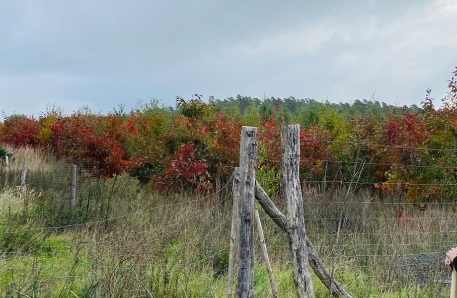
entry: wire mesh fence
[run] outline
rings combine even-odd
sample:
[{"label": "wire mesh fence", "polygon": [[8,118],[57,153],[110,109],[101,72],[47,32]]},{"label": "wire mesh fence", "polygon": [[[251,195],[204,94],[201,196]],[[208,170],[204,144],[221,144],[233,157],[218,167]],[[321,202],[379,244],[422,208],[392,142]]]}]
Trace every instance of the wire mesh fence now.
[{"label": "wire mesh fence", "polygon": [[[78,168],[76,200],[76,209],[70,210],[71,182],[71,165],[57,163],[51,167],[43,165],[27,170],[25,188],[20,188],[21,166],[0,169],[0,185],[2,189],[0,267],[0,283],[5,286],[1,295],[48,293],[66,295],[72,291],[79,296],[96,296],[163,297],[192,292],[196,295],[216,297],[225,289],[224,278],[228,264],[231,211],[230,179],[218,192],[200,195],[157,194],[142,186],[130,176],[123,175],[109,179],[99,179],[95,167]],[[435,289],[436,297],[446,296],[446,286],[440,282],[449,278],[449,273],[443,265],[445,251],[456,245],[456,205],[454,201],[442,200],[427,202],[425,208],[400,196],[374,197],[371,188],[363,187],[368,183],[361,179],[351,182],[325,181],[303,181],[303,199],[307,234],[330,272],[338,279],[350,274],[356,281],[376,285],[378,293],[386,293],[409,286]],[[286,235],[260,209],[267,245],[274,268],[290,269]],[[276,195],[271,197],[280,209],[284,209],[284,200]],[[356,288],[351,280],[342,280],[342,285],[350,289]],[[290,285],[290,275],[288,283],[279,284],[279,291]],[[262,256],[258,252],[255,262],[261,266]],[[15,198],[8,205],[6,198]],[[257,243],[256,250],[261,251]]]}]

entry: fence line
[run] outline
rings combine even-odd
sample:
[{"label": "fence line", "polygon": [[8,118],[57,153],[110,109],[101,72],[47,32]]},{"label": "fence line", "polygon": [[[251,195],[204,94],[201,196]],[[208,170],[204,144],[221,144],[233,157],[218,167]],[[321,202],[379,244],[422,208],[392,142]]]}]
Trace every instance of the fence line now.
[{"label": "fence line", "polygon": [[[412,243],[404,242],[398,242],[394,244],[390,243],[368,243],[358,242],[354,244],[347,244],[341,243],[337,246],[340,248],[363,247],[385,247],[424,246],[428,244],[443,244],[443,241],[437,241],[432,242],[428,241],[426,242],[416,242]],[[55,249],[68,249],[73,247],[74,245],[51,245],[47,246],[41,246],[37,249],[27,250],[26,251],[22,250],[3,252],[0,255],[29,254],[40,250]],[[229,219],[226,219],[209,232],[203,237],[194,240],[196,241],[200,241],[208,238],[226,225],[228,224]],[[334,248],[334,245],[326,245],[314,244],[314,249],[318,250],[330,248]],[[104,245],[109,245],[119,240],[117,238],[112,240],[107,240],[97,241],[97,244]],[[289,245],[285,244],[269,245],[269,250],[280,248],[287,249]],[[441,245],[442,250],[438,251],[428,251],[423,253],[436,253],[443,252],[449,245]],[[354,234],[349,234],[325,233],[329,236],[351,236]],[[395,256],[395,254],[390,255],[382,254],[371,254],[369,255],[357,255],[360,256]],[[92,244],[90,242],[78,242],[78,244],[83,246]],[[193,242],[188,242],[184,244],[175,245],[174,247],[183,247]],[[409,233],[405,235],[421,235],[424,233],[418,232],[414,233]],[[446,231],[447,234],[457,234],[457,230],[453,231]],[[442,232],[436,232],[434,233],[426,233],[429,234],[442,234]],[[376,234],[379,235],[392,235],[389,233],[384,234]],[[364,234],[368,236],[372,234]],[[454,240],[448,240],[451,242]]]},{"label": "fence line", "polygon": [[359,186],[357,185],[368,186],[373,186],[376,184],[380,185],[381,184],[391,186],[399,186],[403,185],[412,186],[457,186],[457,183],[421,183],[399,182],[385,182],[381,181],[375,182],[363,182],[343,181],[334,180],[336,181],[329,180],[325,181],[326,180],[304,180],[305,183],[320,183],[340,185],[352,185]]},{"label": "fence line", "polygon": [[[341,261],[341,265],[337,264],[335,270],[345,270],[344,265],[349,262],[352,270],[364,272],[365,279],[382,280],[378,273],[369,269],[366,264],[369,259],[384,260],[376,266],[394,270],[389,267],[398,257],[406,258],[415,256],[420,253],[425,254],[439,254],[445,252],[454,241],[457,231],[453,228],[441,227],[438,222],[455,222],[456,214],[451,211],[445,214],[431,214],[427,217],[421,210],[413,214],[416,221],[435,220],[433,229],[420,230],[420,228],[405,226],[403,231],[395,225],[390,226],[391,230],[372,231],[363,229],[351,231],[351,224],[345,226],[344,221],[360,221],[372,225],[377,221],[395,223],[401,220],[394,215],[395,208],[399,206],[412,207],[418,203],[394,201],[387,202],[371,201],[371,197],[357,200],[343,196],[322,200],[322,193],[303,193],[307,233],[324,260]],[[149,227],[137,235],[142,239],[163,232],[172,231],[178,235],[183,235],[185,227],[197,232],[199,223],[204,222],[204,217],[210,215],[221,206],[227,202],[230,194],[217,201],[218,194],[230,187],[232,177],[219,191],[190,200],[162,204],[143,209],[139,208],[121,215],[75,224],[2,232],[0,237],[15,234],[33,232],[51,232],[72,228],[108,223],[124,218],[134,218],[143,214],[164,213],[167,208],[172,209],[177,206],[192,205],[209,201],[210,205],[175,222],[171,221],[159,226],[163,221],[151,218]],[[87,249],[94,244],[104,249],[123,240],[122,236],[114,236],[109,239],[92,239],[93,242],[76,239],[70,240],[76,245],[44,245],[36,249],[0,252],[0,264],[12,256],[49,250],[70,249],[78,245],[83,249]],[[208,246],[214,236],[219,236],[225,227],[229,227],[229,216],[224,216],[208,229],[206,234],[172,246],[180,250],[191,249],[201,242]],[[208,253],[197,259],[187,259],[172,265],[181,270],[192,270],[201,264],[211,266],[214,259],[226,255],[226,248],[207,249]],[[85,278],[96,278],[102,273],[88,274],[64,274],[68,272],[54,272],[52,277],[39,279],[44,282],[60,279]],[[378,213],[356,216],[357,209],[351,211],[351,207],[367,206],[374,209],[383,208],[384,216]],[[284,241],[280,243],[268,243],[269,252],[276,251],[284,255],[289,247]],[[428,202],[428,209],[443,207],[447,208],[456,206],[456,202]],[[342,220],[344,228],[339,233],[327,227],[327,223],[330,225]],[[339,217],[333,213],[323,213],[329,209],[339,210],[349,208],[347,215]],[[49,269],[42,266],[43,270],[73,268],[71,264],[52,264]],[[269,231],[271,238],[275,235],[275,225],[264,220],[265,231]],[[139,243],[137,255],[147,256],[150,252]],[[405,270],[412,266],[407,263],[397,263],[395,270]],[[136,264],[144,266],[149,265],[145,260],[139,260]],[[383,241],[388,237],[399,240],[394,242]],[[0,275],[4,272],[13,267],[3,267],[0,271]],[[280,264],[286,266],[292,265],[288,260]],[[384,284],[378,284],[379,288],[390,289]],[[368,183],[356,182],[352,185],[365,185]],[[330,258],[336,250],[339,254],[334,258]],[[316,228],[320,222],[325,229]],[[414,284],[415,280],[411,279],[406,284]],[[257,263],[263,257],[259,256],[255,259]],[[331,244],[338,238],[338,245]],[[435,275],[438,280],[443,275]],[[376,238],[377,243],[369,242]],[[29,171],[27,175],[32,175],[33,171]],[[228,241],[228,232],[224,231]],[[316,181],[321,183],[329,181]],[[18,174],[15,179],[20,179]],[[78,266],[78,270],[84,267]],[[80,184],[80,188],[85,186]]]},{"label": "fence line", "polygon": [[[228,193],[222,200],[216,196],[221,193],[230,186],[230,183],[233,177],[232,175],[227,182],[218,190],[210,194],[200,197],[196,199],[184,201],[165,204],[156,206],[142,210],[138,211],[133,211],[124,215],[119,216],[111,217],[104,219],[89,221],[82,223],[64,225],[33,229],[28,229],[17,231],[8,231],[0,233],[0,235],[15,234],[19,233],[36,232],[51,230],[58,230],[62,229],[79,227],[88,226],[94,224],[100,224],[132,216],[154,211],[158,209],[164,208],[168,208],[180,205],[185,205],[194,203],[207,201],[208,198],[214,197],[220,201],[217,204],[204,212],[201,213],[204,214],[214,209],[224,203],[230,195]],[[194,217],[187,220],[195,219],[198,215]]]},{"label": "fence line", "polygon": [[[177,245],[173,245],[173,248],[178,248],[188,246],[196,242],[200,242],[213,236],[213,234],[227,226],[229,222],[229,218],[224,219],[226,220],[220,222],[217,226],[205,234],[205,236],[189,241]],[[32,253],[38,250],[49,249],[69,249],[74,248],[75,245],[63,245],[61,246],[42,246],[38,249],[31,250],[27,251],[22,251],[6,252],[2,255],[10,255],[17,254]],[[100,241],[96,241],[97,245],[107,246],[119,241],[119,239],[114,239],[112,240]],[[74,266],[70,264],[54,264],[49,266],[47,264],[45,267],[59,268],[70,267]],[[86,246],[93,245],[93,243],[86,241],[82,242],[78,242],[77,245],[80,246]],[[197,262],[191,262],[194,263],[199,263]]]},{"label": "fence line", "polygon": [[[99,220],[91,221],[83,223],[58,226],[41,228],[35,229],[29,229],[17,231],[4,232],[0,233],[4,235],[9,234],[13,234],[31,232],[37,232],[51,230],[58,230],[62,229],[79,227],[88,226],[94,224],[100,224],[118,219],[127,217],[130,215],[149,212],[159,208],[150,208],[143,211],[134,212],[128,215],[126,215]],[[208,213],[223,203],[223,201],[219,201],[217,204],[198,215],[187,219],[186,221],[189,221],[207,213]],[[168,204],[160,206],[160,208],[174,206],[183,204]],[[173,223],[168,226],[160,227],[165,228],[179,224],[180,223]]]},{"label": "fence line", "polygon": [[[439,148],[417,147],[412,147],[408,145],[395,145],[381,144],[367,143],[351,141],[337,140],[330,140],[315,138],[310,138],[302,137],[299,141],[318,141],[324,143],[344,144],[349,145],[363,146],[376,147],[390,149],[416,150],[419,151],[438,151],[438,152],[442,151],[457,152],[457,148]],[[280,142],[279,138],[277,139],[269,140],[269,143],[274,145],[279,146]],[[258,142],[262,143],[263,139],[260,137]]]},{"label": "fence line", "polygon": [[[0,252],[0,255],[8,255],[28,253],[32,253],[42,249],[51,248],[49,249],[56,248],[69,248],[74,247],[71,245],[66,245],[62,246],[40,246],[40,248],[26,251],[21,250],[9,252]],[[181,224],[186,223],[192,220],[210,212],[204,212],[192,218],[189,218],[185,221],[178,222],[173,224],[162,226],[159,228],[147,231],[148,234],[153,234],[156,232],[164,231],[173,226],[176,226]],[[218,225],[214,228],[208,232],[207,232],[205,236],[194,240],[195,241],[200,241],[207,238],[211,236],[217,231],[224,227],[224,225],[228,225],[229,220],[228,218],[223,221],[220,221]],[[97,244],[104,245],[109,245],[115,243],[120,240],[116,238],[116,239],[96,241]],[[91,245],[91,242],[85,241],[87,242],[78,242],[79,245]],[[193,242],[187,242],[184,244],[177,245],[174,247],[179,247],[183,246],[188,245]],[[210,209],[212,210],[216,208],[215,207]]]},{"label": "fence line", "polygon": [[[420,168],[443,169],[455,169],[456,166],[432,165],[426,165],[406,163],[399,163],[377,162],[371,162],[365,161],[362,166],[399,166],[413,168]],[[340,159],[328,159],[326,158],[322,159],[313,157],[312,160],[313,162],[326,163],[349,164],[359,165],[361,161],[355,161]],[[279,164],[280,160],[278,159],[274,159],[262,157],[262,161],[272,163]],[[306,158],[305,160],[300,160],[300,164],[303,164],[307,162]],[[360,160],[366,159],[366,157],[360,158]]]},{"label": "fence line", "polygon": [[[199,264],[203,264],[209,260],[213,259],[215,257],[225,254],[225,250],[221,250],[209,255],[208,255],[201,259],[197,261],[192,262],[185,264],[178,265],[175,267],[180,268],[187,268],[199,265]],[[43,279],[43,281],[46,281],[58,279],[77,278],[91,277],[95,277],[99,274],[95,273],[94,274],[76,275],[65,275],[55,276]],[[138,263],[137,265],[147,266],[152,264],[148,263]],[[75,267],[72,265],[67,265],[63,267]],[[52,267],[55,268],[61,268],[59,267]]]}]

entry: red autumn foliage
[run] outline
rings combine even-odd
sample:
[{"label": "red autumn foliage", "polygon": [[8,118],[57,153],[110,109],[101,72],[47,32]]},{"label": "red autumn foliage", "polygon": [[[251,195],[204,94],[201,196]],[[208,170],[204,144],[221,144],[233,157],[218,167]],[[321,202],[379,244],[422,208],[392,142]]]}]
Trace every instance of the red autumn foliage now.
[{"label": "red autumn foliage", "polygon": [[332,133],[316,125],[312,125],[308,128],[300,132],[300,156],[301,160],[300,169],[302,173],[307,173],[306,175],[308,179],[314,179],[317,177],[323,177],[325,169],[322,161],[334,160],[329,144],[332,139]]},{"label": "red autumn foliage", "polygon": [[86,167],[92,167],[98,169],[100,177],[107,177],[124,172],[132,166],[132,161],[126,156],[122,144],[114,137],[116,136],[103,131],[96,133],[96,129],[101,127],[94,127],[97,119],[83,115],[77,115],[69,117],[63,117],[57,120],[51,127],[52,134],[49,141],[49,145],[57,157],[61,157],[66,159],[70,162],[79,163]]},{"label": "red autumn foliage", "polygon": [[208,159],[210,166],[210,171],[213,176],[222,176],[226,177],[231,175],[234,167],[237,163],[239,159],[239,147],[241,126],[242,126],[240,117],[227,116],[220,112],[219,111],[210,127],[212,136],[208,152]]},{"label": "red autumn foliage", "polygon": [[[275,100],[253,101],[258,109],[258,119],[262,119],[258,129],[259,151],[258,160],[259,170],[265,181],[275,182],[278,176],[281,148],[280,135],[281,125],[302,120],[307,124],[301,130],[301,155],[300,172],[302,179],[309,181],[329,181],[365,185],[375,185],[386,193],[399,195],[411,201],[431,200],[443,195],[450,199],[455,198],[457,177],[456,172],[457,155],[455,151],[457,140],[457,84],[454,73],[449,83],[449,92],[443,100],[443,108],[434,108],[429,89],[422,108],[387,109],[379,104],[375,105],[358,101],[356,105],[339,105],[338,110],[330,103],[320,105],[316,102],[301,111],[303,116],[295,116],[286,109],[286,105],[298,107],[299,102]],[[214,105],[204,103],[199,94],[189,101],[177,97],[177,109],[159,108],[155,102],[127,114],[121,113],[102,115],[79,113],[64,117],[56,110],[37,119],[13,115],[0,124],[0,141],[16,146],[32,146],[52,150],[56,156],[86,166],[97,167],[100,176],[110,176],[130,171],[132,164],[148,164],[148,177],[155,176],[153,187],[179,192],[184,189],[209,189],[211,183],[227,181],[238,161],[240,134],[243,118],[231,109],[214,109]]]},{"label": "red autumn foliage", "polygon": [[263,156],[263,162],[269,167],[275,167],[279,169],[280,160],[281,152],[281,123],[276,123],[275,119],[275,115],[274,111],[271,111],[270,117],[264,121],[258,129],[259,150]]},{"label": "red autumn foliage", "polygon": [[35,119],[22,116],[16,116],[7,118],[4,122],[3,132],[0,137],[0,141],[10,144],[17,147],[26,146],[35,146],[38,144],[38,140],[36,136],[39,130],[39,123]]},{"label": "red autumn foliage", "polygon": [[203,192],[210,189],[209,174],[207,170],[208,169],[208,165],[205,159],[199,158],[197,152],[192,144],[188,143],[181,146],[176,153],[175,157],[167,166],[163,172],[163,175],[157,176],[152,180],[152,187],[159,190],[163,191],[180,192],[187,189],[195,188],[200,191]]},{"label": "red autumn foliage", "polygon": [[422,166],[424,150],[417,150],[422,148],[429,137],[429,131],[423,117],[420,117],[418,113],[413,114],[403,111],[402,115],[389,115],[384,121],[384,138],[385,142],[384,159],[387,164],[391,165],[387,173],[386,179],[383,183],[382,189],[386,194],[393,191],[405,193],[407,198],[412,201],[417,199],[423,193],[427,191],[426,181],[421,173],[415,168]]}]

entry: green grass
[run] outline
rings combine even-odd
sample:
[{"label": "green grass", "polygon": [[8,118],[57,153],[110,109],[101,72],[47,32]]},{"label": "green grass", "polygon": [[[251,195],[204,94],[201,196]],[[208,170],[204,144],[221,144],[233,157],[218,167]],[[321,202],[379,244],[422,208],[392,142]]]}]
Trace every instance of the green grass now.
[{"label": "green grass", "polygon": [[[34,251],[29,253],[23,253],[13,254],[8,257],[1,260],[2,266],[5,270],[0,278],[0,284],[3,285],[1,294],[5,296],[21,293],[30,296],[35,296],[39,295],[51,297],[57,297],[63,293],[70,294],[70,290],[77,292],[81,292],[85,285],[86,276],[90,270],[90,257],[73,245],[74,241],[73,236],[67,235],[53,235],[48,237],[42,242],[41,246]],[[82,278],[75,276],[84,276]]]},{"label": "green grass", "polygon": [[[125,174],[105,181],[88,180],[79,182],[77,208],[71,214],[68,209],[68,188],[58,186],[67,180],[63,174],[51,184],[41,171],[28,173],[35,184],[26,188],[20,188],[4,180],[10,176],[0,170],[1,183],[6,186],[0,190],[0,297],[226,297],[231,217],[230,195],[222,199],[215,195],[206,197],[184,195],[158,194],[139,186],[137,181]],[[404,274],[405,268],[410,268],[408,256],[422,253],[440,251],[453,245],[455,218],[452,211],[440,206],[422,213],[408,210],[416,216],[419,225],[405,226],[393,217],[396,202],[389,204],[379,204],[367,199],[363,192],[347,196],[346,190],[334,191],[333,197],[324,198],[318,193],[305,192],[305,213],[307,233],[327,268],[347,291],[355,297],[449,297],[449,287],[433,281],[444,278],[438,269],[418,268],[430,276],[430,280],[421,284],[410,275]],[[295,293],[286,235],[260,210],[261,217],[277,289],[281,297],[295,297]],[[259,244],[256,237],[256,257],[254,277],[254,292],[257,297],[271,297],[270,283],[261,257]],[[46,168],[50,173],[65,173],[67,166],[46,156]],[[329,292],[313,273],[313,286],[316,297],[329,297]],[[36,156],[23,159],[41,164],[39,153],[33,152]]]}]

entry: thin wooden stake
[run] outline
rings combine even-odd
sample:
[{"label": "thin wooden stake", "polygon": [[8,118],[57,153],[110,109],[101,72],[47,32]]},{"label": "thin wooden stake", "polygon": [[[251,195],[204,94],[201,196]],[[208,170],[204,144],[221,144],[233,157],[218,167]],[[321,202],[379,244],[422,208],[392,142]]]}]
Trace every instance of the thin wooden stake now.
[{"label": "thin wooden stake", "polygon": [[239,244],[239,213],[240,191],[239,192],[240,184],[240,180],[239,169],[237,166],[234,171],[232,194],[233,201],[232,204],[232,220],[231,224],[230,245],[229,265],[228,270],[228,278],[227,291],[226,293],[227,297],[232,297],[233,270],[236,257],[237,257],[237,248]]},{"label": "thin wooden stake", "polygon": [[25,187],[26,183],[27,168],[22,168],[20,171],[20,185],[21,187]]},{"label": "thin wooden stake", "polygon": [[457,272],[454,270],[452,270],[451,285],[450,298],[457,298]]},{"label": "thin wooden stake", "polygon": [[236,297],[241,297],[245,298],[253,296],[254,264],[254,242],[253,235],[254,217],[253,213],[254,207],[254,203],[255,177],[257,165],[257,128],[251,127],[243,126],[241,132],[239,171],[240,175],[240,191],[239,218],[240,222],[239,233],[238,262],[238,272],[236,288]]},{"label": "thin wooden stake", "polygon": [[261,247],[263,254],[265,264],[269,277],[269,279],[272,291],[272,296],[275,298],[279,297],[278,296],[277,289],[275,284],[272,270],[269,258],[266,244],[263,231],[259,214],[258,210],[254,210],[254,213],[256,222],[257,230],[259,235]]},{"label": "thin wooden stake", "polygon": [[[326,270],[314,247],[307,237],[306,239],[306,244],[308,251],[308,260],[311,267],[313,268],[314,272],[331,293],[333,297],[342,298],[352,298],[339,283],[333,279],[331,275]],[[262,207],[269,216],[283,231],[287,233],[287,229],[286,218],[281,212],[274,204],[258,182],[256,181],[255,193],[256,199]]]},{"label": "thin wooden stake", "polygon": [[74,210],[74,209],[76,205],[76,198],[77,180],[77,166],[74,164],[72,164],[71,167],[71,183],[70,202],[70,210]]},{"label": "thin wooden stake", "polygon": [[308,260],[308,250],[306,244],[306,236],[304,218],[302,195],[300,184],[299,172],[300,154],[300,128],[298,124],[294,125],[283,126],[281,130],[281,186],[282,194],[286,201],[287,217],[287,223],[289,242],[289,246],[291,254],[294,281],[298,298],[313,298],[314,294]]}]

